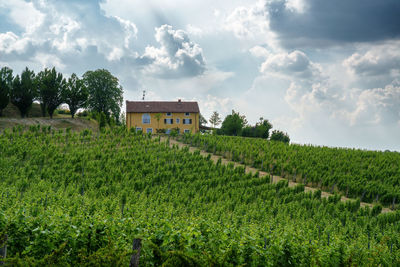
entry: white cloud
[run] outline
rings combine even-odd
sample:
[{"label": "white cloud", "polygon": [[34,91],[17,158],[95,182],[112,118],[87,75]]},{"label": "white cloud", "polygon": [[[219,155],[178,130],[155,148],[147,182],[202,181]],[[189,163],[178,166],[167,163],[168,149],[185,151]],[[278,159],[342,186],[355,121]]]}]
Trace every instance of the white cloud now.
[{"label": "white cloud", "polygon": [[65,64],[63,64],[61,59],[55,55],[48,54],[44,53],[39,53],[34,57],[34,61],[39,62],[43,69],[46,68],[56,67],[58,71],[61,71],[65,69]]},{"label": "white cloud", "polygon": [[[13,54],[15,59],[22,58],[28,59],[23,53],[30,49],[29,54],[30,60],[37,60],[39,54],[51,54],[51,56],[61,58],[67,55],[70,57],[81,58],[85,57],[86,50],[90,47],[95,47],[99,56],[112,61],[119,59],[123,56],[132,56],[131,50],[137,33],[137,29],[134,23],[117,17],[107,17],[100,13],[93,17],[93,11],[99,8],[98,3],[92,2],[85,2],[81,4],[73,2],[69,3],[61,2],[57,3],[40,1],[26,2],[17,0],[17,1],[8,2],[4,7],[9,10],[9,18],[22,27],[23,25],[23,31],[19,34],[12,32],[0,33],[0,51],[7,54]],[[14,59],[11,55],[7,59]],[[26,11],[22,15],[21,10]]]},{"label": "white cloud", "polygon": [[11,1],[4,1],[0,4],[0,8],[9,10],[9,16],[13,21],[15,23],[25,30],[26,33],[30,33],[35,31],[44,21],[45,15],[35,8],[33,2],[28,2],[21,0],[15,0]]},{"label": "white cloud", "polygon": [[214,95],[208,94],[207,94],[206,98],[202,99],[203,101],[200,102],[200,109],[202,113],[203,116],[208,120],[211,116],[213,112],[214,111],[218,111],[218,112],[222,118],[231,112],[233,105],[233,103],[232,98],[228,97],[219,97]]},{"label": "white cloud", "polygon": [[249,51],[253,56],[266,59],[267,58],[271,55],[271,53],[268,49],[264,48],[266,47],[258,46],[259,45],[252,47]]},{"label": "white cloud", "polygon": [[322,73],[320,65],[309,60],[305,53],[297,50],[290,53],[280,53],[268,56],[264,63],[261,66],[260,71],[263,73],[274,74],[279,76],[296,77],[302,79],[318,79],[322,78]]},{"label": "white cloud", "polygon": [[127,49],[131,49],[132,39],[136,39],[137,37],[138,30],[135,24],[128,20],[123,19],[117,16],[114,16],[114,17],[123,27],[125,32],[124,43],[124,47]]},{"label": "white cloud", "polygon": [[380,125],[397,124],[400,120],[400,85],[396,80],[392,83],[387,85],[383,88],[376,88],[364,90],[357,89],[353,89],[344,96],[343,101],[347,101],[355,104],[353,109],[339,111],[339,114],[343,116],[349,123],[352,126],[363,124],[372,125]]},{"label": "white cloud", "polygon": [[2,53],[9,54],[15,52],[19,54],[21,54],[25,52],[29,44],[29,40],[26,38],[22,38],[18,36],[12,32],[7,32],[5,33],[0,33],[0,52]]},{"label": "white cloud", "polygon": [[195,26],[191,24],[188,24],[186,27],[186,29],[187,33],[191,35],[192,36],[197,36],[201,37],[204,33],[204,30],[199,27]]},{"label": "white cloud", "polygon": [[145,67],[145,72],[150,74],[169,79],[179,77],[188,77],[200,75],[206,70],[204,57],[203,56],[201,47],[190,40],[186,32],[182,30],[175,30],[169,25],[163,25],[156,29],[155,39],[160,45],[160,49],[153,46],[147,46],[144,53],[143,58],[151,59],[152,63]]},{"label": "white cloud", "polygon": [[268,30],[268,26],[267,21],[260,12],[263,10],[258,10],[254,7],[250,8],[242,7],[237,7],[233,12],[233,13],[228,16],[226,20],[226,29],[231,31],[239,38],[250,38],[254,37],[258,33],[264,33]]},{"label": "white cloud", "polygon": [[367,76],[377,76],[382,75],[389,76],[394,78],[399,77],[400,73],[400,41],[388,41],[387,43],[372,46],[362,49],[367,51],[361,53],[357,52],[353,54],[349,57],[343,61],[343,65],[347,68],[350,73],[354,75]]}]

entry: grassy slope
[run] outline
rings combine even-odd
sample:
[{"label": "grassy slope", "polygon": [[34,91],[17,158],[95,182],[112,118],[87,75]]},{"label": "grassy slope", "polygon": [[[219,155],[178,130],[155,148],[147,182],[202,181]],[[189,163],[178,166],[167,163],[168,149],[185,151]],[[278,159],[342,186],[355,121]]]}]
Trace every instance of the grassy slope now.
[{"label": "grassy slope", "polygon": [[18,125],[27,126],[35,125],[39,124],[45,126],[51,126],[55,129],[61,129],[70,128],[75,131],[79,131],[84,129],[88,129],[97,130],[98,128],[97,122],[83,118],[76,118],[72,119],[70,115],[55,115],[52,120],[48,117],[42,117],[41,113],[40,104],[34,103],[31,109],[28,114],[28,118],[21,119],[18,109],[14,105],[10,104],[3,110],[3,115],[0,119],[0,132],[6,128],[11,128]]}]

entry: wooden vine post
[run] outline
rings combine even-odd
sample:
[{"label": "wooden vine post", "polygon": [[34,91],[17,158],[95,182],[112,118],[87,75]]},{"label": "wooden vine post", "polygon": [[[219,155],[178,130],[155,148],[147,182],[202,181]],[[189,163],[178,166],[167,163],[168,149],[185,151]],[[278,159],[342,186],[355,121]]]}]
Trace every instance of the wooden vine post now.
[{"label": "wooden vine post", "polygon": [[3,237],[0,237],[0,265],[2,265],[4,264],[3,259],[7,258],[6,257],[7,251],[7,241],[8,237],[6,233]]},{"label": "wooden vine post", "polygon": [[137,238],[133,240],[133,248],[132,246],[133,253],[131,257],[130,263],[130,267],[138,267],[139,265],[140,254],[141,248],[141,241],[143,241],[139,238]]}]

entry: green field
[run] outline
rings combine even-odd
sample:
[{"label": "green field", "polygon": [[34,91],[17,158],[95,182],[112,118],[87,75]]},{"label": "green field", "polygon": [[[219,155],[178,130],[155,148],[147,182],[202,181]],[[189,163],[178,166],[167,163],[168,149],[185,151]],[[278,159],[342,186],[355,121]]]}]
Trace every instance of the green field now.
[{"label": "green field", "polygon": [[[87,130],[81,132],[55,131],[48,127],[32,126],[27,131],[18,126],[0,133],[0,235],[8,234],[6,265],[91,266],[128,266],[130,258],[133,238],[142,238],[142,248],[139,262],[144,266],[230,266],[400,266],[400,211],[380,214],[380,206],[360,208],[360,201],[341,202],[339,195],[321,199],[321,192],[304,192],[304,186],[289,188],[287,180],[272,185],[269,178],[245,173],[244,168],[216,163],[197,152],[192,154],[187,148],[181,149],[155,137],[128,132],[123,127],[94,133]],[[279,170],[278,160],[268,161],[267,153],[256,153],[249,157],[245,154],[237,160],[251,159],[256,166],[262,160],[262,167],[271,166]],[[290,153],[291,146],[282,146],[271,154]],[[318,170],[311,161],[301,162],[305,168]],[[208,144],[208,150],[218,153],[218,147]],[[186,141],[197,145],[195,137],[186,137]],[[227,142],[227,146],[237,149],[233,142]],[[245,139],[250,147],[254,139]],[[316,162],[325,162],[318,154]],[[317,153],[318,148],[307,153]],[[374,179],[366,177],[367,182]]]}]

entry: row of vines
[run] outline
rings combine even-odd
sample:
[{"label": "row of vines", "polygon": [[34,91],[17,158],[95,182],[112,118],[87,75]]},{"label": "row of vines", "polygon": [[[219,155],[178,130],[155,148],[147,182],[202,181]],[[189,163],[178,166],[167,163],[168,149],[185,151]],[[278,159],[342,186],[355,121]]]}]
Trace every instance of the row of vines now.
[{"label": "row of vines", "polygon": [[0,236],[8,235],[6,264],[17,266],[59,266],[127,266],[132,252],[132,239],[142,238],[140,263],[146,266],[241,266],[345,266],[374,265],[391,266],[400,264],[400,212],[380,214],[380,206],[373,208],[361,208],[359,201],[341,202],[338,194],[328,198],[321,198],[321,191],[305,192],[302,185],[290,189],[286,180],[272,185],[269,178],[245,173],[244,168],[212,163],[211,159],[175,146],[170,147],[169,142],[117,128],[99,133],[93,133],[87,130],[77,133],[62,131],[56,132],[46,127],[35,126],[27,130],[20,128],[4,131],[0,136]]},{"label": "row of vines", "polygon": [[357,198],[365,202],[379,202],[384,205],[389,205],[394,208],[400,200],[400,153],[387,151],[383,152],[354,149],[322,147],[310,145],[287,144],[280,142],[269,141],[262,139],[196,134],[198,135],[185,135],[181,137],[182,142],[199,147],[217,155],[221,155],[231,160],[249,165],[275,175],[279,175],[288,179],[310,185],[328,191],[341,193],[348,197]]}]

